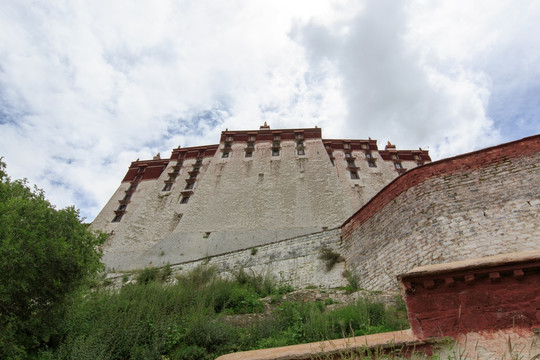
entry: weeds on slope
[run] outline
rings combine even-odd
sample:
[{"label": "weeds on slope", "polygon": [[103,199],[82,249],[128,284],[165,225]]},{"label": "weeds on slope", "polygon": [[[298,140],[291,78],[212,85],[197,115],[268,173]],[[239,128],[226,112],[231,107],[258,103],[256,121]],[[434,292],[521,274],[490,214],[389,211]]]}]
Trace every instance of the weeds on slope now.
[{"label": "weeds on slope", "polygon": [[165,285],[159,282],[160,277],[149,273],[144,276],[148,281],[125,285],[118,291],[99,290],[90,292],[69,309],[63,328],[61,341],[54,348],[41,353],[42,359],[180,359],[213,359],[222,354],[260,348],[285,345],[400,329],[406,326],[406,315],[402,312],[365,300],[331,311],[324,311],[326,305],[322,302],[286,302],[277,307],[271,315],[260,315],[260,319],[244,326],[232,325],[227,315],[263,312],[264,308],[261,298],[288,290],[263,277],[254,274],[240,273],[232,280],[221,280],[212,267],[202,266],[187,275],[179,277],[176,285]]}]

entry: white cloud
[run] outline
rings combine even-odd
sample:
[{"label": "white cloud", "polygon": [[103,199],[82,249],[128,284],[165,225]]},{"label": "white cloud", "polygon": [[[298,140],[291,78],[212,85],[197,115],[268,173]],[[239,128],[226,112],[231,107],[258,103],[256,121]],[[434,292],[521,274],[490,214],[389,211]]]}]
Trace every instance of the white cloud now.
[{"label": "white cloud", "polygon": [[[405,7],[400,7],[389,1],[368,2],[356,16],[348,21],[348,32],[341,36],[332,26],[321,26],[316,23],[310,23],[297,32],[297,37],[310,51],[311,64],[315,67],[322,63],[334,66],[343,79],[342,93],[347,102],[349,112],[345,126],[354,137],[372,136],[380,140],[390,140],[402,147],[413,148],[420,146],[429,147],[433,157],[439,158],[471,150],[475,147],[492,144],[500,139],[492,121],[486,115],[485,109],[489,96],[489,82],[485,74],[457,66],[449,68],[439,68],[426,61],[418,44],[410,44],[420,38],[411,36],[417,29]],[[337,23],[335,28],[343,27],[343,23]]]},{"label": "white cloud", "polygon": [[131,160],[150,157],[159,151],[165,157],[173,147],[216,143],[221,130],[258,128],[265,120],[274,128],[321,126],[325,137],[371,137],[379,139],[381,147],[389,139],[400,147],[429,147],[435,157],[446,156],[501,141],[498,132],[506,127],[505,117],[512,117],[523,134],[538,129],[537,100],[540,50],[535,21],[540,13],[538,2],[519,7],[507,1],[443,3],[410,1],[405,8],[386,1],[235,1],[163,2],[97,1],[26,3],[13,0],[0,3],[0,155],[5,155],[11,177],[24,177],[46,189],[48,197],[60,207],[74,203],[90,221],[113,193]]}]

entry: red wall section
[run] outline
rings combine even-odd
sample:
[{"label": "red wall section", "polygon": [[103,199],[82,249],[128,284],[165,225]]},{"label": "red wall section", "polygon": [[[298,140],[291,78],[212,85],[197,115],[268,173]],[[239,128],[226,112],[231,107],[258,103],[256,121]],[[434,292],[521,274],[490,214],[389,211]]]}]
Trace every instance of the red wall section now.
[{"label": "red wall section", "polygon": [[159,177],[165,168],[168,162],[167,160],[167,163],[162,164],[158,164],[152,165],[147,167],[143,175],[142,180],[148,180],[155,179],[159,178]]},{"label": "red wall section", "polygon": [[154,160],[148,160],[132,162],[132,163],[122,182],[128,182],[133,181],[139,176],[138,180],[144,180],[157,179],[161,174],[169,162],[169,159],[158,159]]},{"label": "red wall section", "polygon": [[130,167],[128,171],[122,181],[123,182],[129,182],[134,180],[136,176],[138,171],[138,167]]},{"label": "red wall section", "polygon": [[[409,273],[398,276],[406,304],[412,329],[418,338],[423,339],[431,337],[454,336],[471,332],[482,332],[513,328],[524,328],[531,329],[540,326],[540,251],[534,251],[523,259],[517,258],[494,264],[489,262],[471,268],[466,266],[440,271],[434,271],[439,265],[425,267],[424,271],[415,273],[414,269]],[[463,264],[474,264],[477,259],[462,261]]]}]

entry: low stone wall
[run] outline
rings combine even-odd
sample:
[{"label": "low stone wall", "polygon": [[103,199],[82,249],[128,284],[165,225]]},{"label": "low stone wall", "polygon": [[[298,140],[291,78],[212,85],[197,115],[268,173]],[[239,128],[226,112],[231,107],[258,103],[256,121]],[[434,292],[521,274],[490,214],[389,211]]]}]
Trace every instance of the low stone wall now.
[{"label": "low stone wall", "polygon": [[[214,256],[171,265],[174,274],[185,274],[199,266],[204,265],[215,266],[222,277],[230,277],[241,269],[248,273],[267,275],[271,276],[281,284],[287,284],[297,288],[304,288],[308,286],[327,287],[336,287],[348,285],[342,274],[344,270],[344,262],[338,262],[331,270],[327,271],[325,262],[319,258],[322,248],[329,248],[339,253],[341,228],[337,228],[328,230],[284,240]],[[120,279],[122,276],[112,276]]]},{"label": "low stone wall", "polygon": [[275,278],[278,282],[291,285],[295,288],[302,288],[309,286],[335,287],[346,285],[346,281],[342,276],[344,262],[338,263],[329,271],[326,270],[326,264],[319,258],[322,248],[327,247],[335,251],[339,251],[341,230],[338,228],[263,245],[181,264],[175,264],[172,268],[175,273],[185,273],[202,264],[214,265],[222,275],[226,277],[241,269],[249,273],[262,274],[267,274]]},{"label": "low stone wall", "polygon": [[396,275],[417,266],[426,265],[540,248],[540,135],[439,161],[409,171],[388,185],[367,204],[342,225],[344,255],[349,268],[358,275],[361,287],[371,290],[392,290],[397,288]]}]

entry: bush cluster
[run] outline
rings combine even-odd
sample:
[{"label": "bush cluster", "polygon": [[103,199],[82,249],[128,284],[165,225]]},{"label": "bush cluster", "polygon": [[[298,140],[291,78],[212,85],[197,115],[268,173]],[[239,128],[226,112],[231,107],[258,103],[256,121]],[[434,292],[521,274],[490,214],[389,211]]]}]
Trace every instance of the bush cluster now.
[{"label": "bush cluster", "polygon": [[26,358],[28,354],[35,354],[41,347],[56,346],[62,319],[66,309],[73,299],[79,297],[79,291],[89,285],[91,279],[101,268],[99,247],[106,239],[105,235],[92,233],[81,221],[78,210],[72,207],[58,210],[46,200],[43,191],[36,188],[31,189],[25,180],[11,180],[5,170],[5,164],[0,157],[0,359],[15,359]]},{"label": "bush cluster", "polygon": [[332,269],[336,263],[344,261],[342,260],[344,259],[340,256],[341,255],[330,248],[326,247],[322,247],[320,251],[319,259],[320,259],[324,261],[326,265],[326,270],[328,271],[332,270]]},{"label": "bush cluster", "polygon": [[257,340],[257,348],[271,347],[326,340],[398,330],[408,328],[406,313],[399,309],[388,307],[380,303],[374,302],[368,299],[360,299],[355,303],[329,311],[325,311],[326,306],[325,302],[284,302],[277,310],[273,319],[275,325],[271,329],[271,335]]},{"label": "bush cluster", "polygon": [[233,280],[224,280],[218,277],[214,268],[202,265],[186,276],[179,276],[177,284],[164,286],[159,280],[160,276],[153,276],[151,281],[127,285],[117,292],[102,290],[92,292],[69,309],[63,328],[64,336],[58,348],[41,353],[43,357],[66,359],[212,359],[230,352],[301,343],[404,328],[407,323],[403,313],[366,300],[332,311],[325,311],[325,302],[286,302],[277,307],[272,315],[261,315],[260,320],[241,326],[232,324],[226,315],[261,312],[265,309],[260,297],[278,294],[286,289],[277,287],[271,280],[259,275],[238,272]]}]

